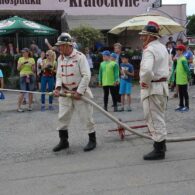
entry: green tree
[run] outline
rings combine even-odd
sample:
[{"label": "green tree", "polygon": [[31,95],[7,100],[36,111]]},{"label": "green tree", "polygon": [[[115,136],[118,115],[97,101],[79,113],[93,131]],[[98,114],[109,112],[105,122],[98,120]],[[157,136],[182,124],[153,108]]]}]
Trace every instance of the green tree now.
[{"label": "green tree", "polygon": [[75,28],[71,30],[70,31],[71,36],[75,37],[78,43],[80,43],[82,48],[89,47],[93,47],[95,42],[101,40],[103,38],[103,34],[98,30],[92,27],[88,26],[82,26]]},{"label": "green tree", "polygon": [[195,15],[191,15],[193,16],[188,16],[187,20],[188,19],[190,21],[187,26],[187,33],[188,37],[190,35],[195,35]]}]

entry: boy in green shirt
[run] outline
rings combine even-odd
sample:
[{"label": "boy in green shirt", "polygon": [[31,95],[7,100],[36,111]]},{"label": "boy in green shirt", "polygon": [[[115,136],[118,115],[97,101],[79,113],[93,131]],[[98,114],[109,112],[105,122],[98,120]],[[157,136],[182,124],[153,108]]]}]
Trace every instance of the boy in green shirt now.
[{"label": "boy in green shirt", "polygon": [[102,52],[103,57],[103,61],[100,65],[99,74],[99,85],[103,87],[104,95],[104,109],[107,111],[108,102],[109,92],[110,91],[112,97],[114,108],[114,112],[117,112],[117,98],[115,92],[115,86],[118,84],[119,80],[119,71],[116,65],[116,62],[110,60],[110,51],[106,50]]},{"label": "boy in green shirt", "polygon": [[[189,102],[188,89],[187,89],[189,81],[191,76],[189,67],[188,66],[188,62],[184,55],[183,54],[186,49],[184,45],[181,44],[176,47],[177,54],[178,56],[176,69],[172,72],[171,81],[172,82],[174,82],[173,73],[176,72],[176,85],[178,85],[179,93],[179,100],[180,98],[179,106],[174,110],[176,111],[185,112],[189,111]],[[185,100],[185,107],[184,104],[184,98]]]}]

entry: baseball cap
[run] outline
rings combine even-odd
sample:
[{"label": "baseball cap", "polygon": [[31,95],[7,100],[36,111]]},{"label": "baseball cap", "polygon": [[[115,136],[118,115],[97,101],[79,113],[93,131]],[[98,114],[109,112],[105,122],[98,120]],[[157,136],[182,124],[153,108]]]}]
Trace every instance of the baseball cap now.
[{"label": "baseball cap", "polygon": [[117,54],[115,53],[111,53],[111,55],[109,55],[115,59],[117,58]]},{"label": "baseball cap", "polygon": [[23,48],[21,51],[22,53],[25,52],[29,52],[31,51],[27,48]]},{"label": "baseball cap", "polygon": [[180,50],[185,51],[186,49],[186,48],[182,43],[181,45],[177,45],[176,48],[176,50]]},{"label": "baseball cap", "polygon": [[103,56],[110,56],[111,54],[109,50],[106,50],[101,53]]},{"label": "baseball cap", "polygon": [[119,56],[122,58],[128,58],[129,60],[129,55],[127,53],[123,53]]}]

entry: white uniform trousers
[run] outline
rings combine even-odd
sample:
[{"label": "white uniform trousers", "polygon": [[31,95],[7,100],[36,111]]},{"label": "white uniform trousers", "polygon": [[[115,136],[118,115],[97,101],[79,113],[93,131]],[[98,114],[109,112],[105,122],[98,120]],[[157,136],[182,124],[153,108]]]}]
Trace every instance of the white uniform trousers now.
[{"label": "white uniform trousers", "polygon": [[68,127],[72,118],[73,112],[75,111],[77,112],[79,117],[83,124],[85,124],[89,133],[93,133],[94,131],[94,125],[95,127],[94,121],[92,116],[93,112],[93,106],[81,100],[74,100],[70,98],[59,97],[59,113],[58,117],[60,125],[59,126],[57,129],[58,130],[64,130],[68,129]]},{"label": "white uniform trousers", "polygon": [[143,105],[144,115],[146,122],[147,126],[148,124],[149,133],[151,134],[152,138],[155,142],[160,142],[166,139],[167,133],[165,121],[165,112],[167,104],[167,98],[166,96],[158,95],[151,95],[149,96],[142,101]]}]

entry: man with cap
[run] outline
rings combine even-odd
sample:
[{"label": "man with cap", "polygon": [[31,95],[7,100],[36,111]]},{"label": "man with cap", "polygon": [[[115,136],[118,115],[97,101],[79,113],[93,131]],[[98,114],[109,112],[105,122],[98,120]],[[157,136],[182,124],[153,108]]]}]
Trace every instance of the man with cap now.
[{"label": "man with cap", "polygon": [[[57,129],[59,132],[60,141],[58,145],[52,151],[57,152],[61,150],[69,148],[68,135],[68,128],[74,111],[78,111],[77,112],[81,120],[86,126],[88,130],[89,140],[88,144],[85,146],[84,151],[88,151],[93,150],[96,146],[96,134],[94,130],[94,123],[92,115],[93,113],[93,108],[90,104],[80,101],[81,96],[85,96],[89,98],[93,98],[92,92],[88,86],[90,81],[91,76],[89,66],[86,58],[84,54],[78,51],[74,47],[73,42],[71,36],[67,33],[62,33],[58,38],[56,45],[58,46],[61,54],[58,59],[58,65],[56,77],[56,86],[53,94],[59,98],[59,126]],[[65,92],[72,93],[73,98],[64,97],[60,97],[60,93],[67,93]]]},{"label": "man with cap", "polygon": [[143,157],[145,161],[146,160],[157,160],[165,158],[166,144],[166,139],[167,133],[165,121],[165,111],[167,103],[168,91],[168,86],[167,79],[169,75],[169,56],[166,47],[157,39],[160,37],[159,33],[160,29],[158,24],[156,22],[150,21],[139,34],[140,34],[140,39],[143,43],[143,54],[140,67],[140,76],[141,96],[141,100],[143,105],[143,109],[146,122],[148,126],[149,131],[154,141],[153,147],[154,147],[153,151]]}]

